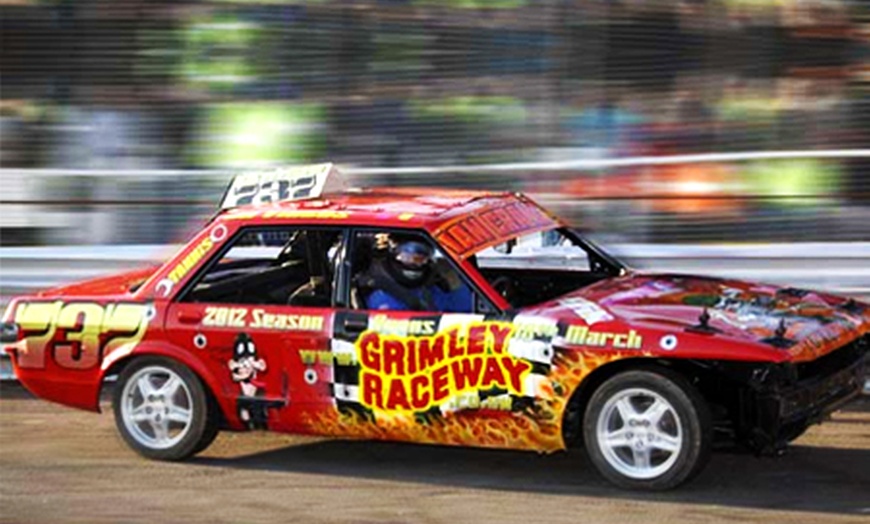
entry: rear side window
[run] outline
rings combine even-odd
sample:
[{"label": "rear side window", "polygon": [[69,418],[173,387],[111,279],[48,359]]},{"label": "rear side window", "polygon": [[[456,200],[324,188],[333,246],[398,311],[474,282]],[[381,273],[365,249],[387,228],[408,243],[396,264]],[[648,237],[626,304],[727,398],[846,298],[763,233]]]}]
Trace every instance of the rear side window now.
[{"label": "rear side window", "polygon": [[332,305],[333,283],[335,272],[335,259],[341,243],[342,231],[338,229],[287,227],[255,229],[245,231],[234,240],[227,250],[196,279],[183,301],[221,303],[283,305],[311,307],[328,307]]}]

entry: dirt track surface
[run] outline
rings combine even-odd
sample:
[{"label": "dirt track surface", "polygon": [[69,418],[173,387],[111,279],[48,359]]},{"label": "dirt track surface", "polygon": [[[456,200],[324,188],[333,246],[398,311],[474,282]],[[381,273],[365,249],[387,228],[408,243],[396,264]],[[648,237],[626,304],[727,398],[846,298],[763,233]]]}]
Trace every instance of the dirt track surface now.
[{"label": "dirt track surface", "polygon": [[765,522],[870,522],[870,396],[854,402],[825,425],[814,427],[780,459],[759,459],[749,455],[718,452],[700,478],[678,490],[662,494],[627,493],[611,487],[596,475],[581,451],[543,456],[526,453],[381,443],[326,441],[262,433],[224,434],[203,454],[187,463],[161,463],[144,460],[128,450],[116,434],[110,409],[100,416],[34,400],[16,386],[4,386],[0,395],[0,522],[155,522],[444,523],[479,522],[518,523],[591,522]]}]

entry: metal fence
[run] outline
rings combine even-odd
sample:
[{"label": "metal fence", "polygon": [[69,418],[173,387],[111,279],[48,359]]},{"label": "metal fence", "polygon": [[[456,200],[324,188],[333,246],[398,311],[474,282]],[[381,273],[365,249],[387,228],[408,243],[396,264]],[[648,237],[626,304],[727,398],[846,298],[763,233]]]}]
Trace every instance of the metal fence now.
[{"label": "metal fence", "polygon": [[[387,168],[365,168],[346,165],[343,170],[355,185],[417,185],[523,191],[530,193],[570,222],[621,243],[788,242],[822,241],[827,242],[870,241],[870,188],[841,186],[836,175],[853,166],[870,163],[870,149],[819,151],[775,151],[635,157],[563,161]],[[224,170],[0,169],[4,189],[0,194],[0,245],[150,244],[180,242],[191,232],[191,226],[211,214],[233,171]]]}]

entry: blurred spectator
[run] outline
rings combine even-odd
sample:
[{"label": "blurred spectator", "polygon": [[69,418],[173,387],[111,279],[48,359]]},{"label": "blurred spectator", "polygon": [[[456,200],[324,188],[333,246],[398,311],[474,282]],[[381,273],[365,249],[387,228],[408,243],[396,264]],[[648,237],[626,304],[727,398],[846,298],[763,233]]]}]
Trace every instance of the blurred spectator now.
[{"label": "blurred spectator", "polygon": [[[177,2],[84,0],[56,2],[24,1],[5,9],[0,43],[4,99],[0,105],[0,163],[4,167],[124,170],[191,168],[231,169],[325,160],[366,166],[399,167],[667,155],[693,153],[866,148],[870,105],[860,79],[868,6],[837,0],[684,0],[680,1],[528,0],[349,0]],[[808,220],[810,238],[831,234],[832,206],[870,188],[866,163],[812,160],[774,163],[713,163],[570,172],[535,172],[504,176],[383,177],[365,182],[396,184],[419,183],[566,192],[562,201],[569,216],[584,218],[596,211],[600,228],[626,237],[668,239],[741,237],[744,218],[770,212],[785,220]],[[92,229],[99,241],[163,241],[203,208],[154,204],[138,210],[88,204],[89,200],[186,198],[207,201],[221,184],[191,177],[168,184],[130,174],[122,179],[41,179],[28,187],[24,200],[69,199],[76,205],[31,208],[33,216],[56,216],[44,238],[70,239],[67,212],[100,217]],[[844,238],[866,235],[866,201],[853,197],[848,220],[833,230]],[[757,232],[781,235],[784,227],[763,222]],[[795,191],[814,196],[810,201],[781,199]],[[143,222],[151,228],[137,237],[130,231]]]}]

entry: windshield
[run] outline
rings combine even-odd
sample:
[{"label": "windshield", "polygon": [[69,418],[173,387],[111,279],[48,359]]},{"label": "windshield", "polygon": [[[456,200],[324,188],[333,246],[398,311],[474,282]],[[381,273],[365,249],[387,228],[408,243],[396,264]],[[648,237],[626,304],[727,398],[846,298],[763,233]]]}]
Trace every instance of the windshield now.
[{"label": "windshield", "polygon": [[482,250],[474,255],[474,262],[480,272],[493,288],[506,299],[513,309],[544,302],[610,277],[618,276],[624,267],[598,248],[567,228],[554,228],[538,232],[516,236],[503,243]]},{"label": "windshield", "polygon": [[504,243],[483,250],[477,254],[479,267],[522,267],[542,269],[560,269],[568,271],[589,271],[591,267],[588,254],[582,247],[576,244],[562,232],[558,228],[526,235],[515,237]]}]

